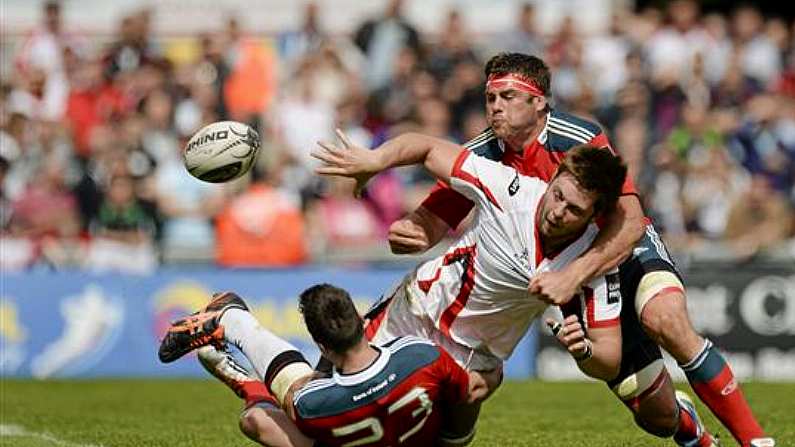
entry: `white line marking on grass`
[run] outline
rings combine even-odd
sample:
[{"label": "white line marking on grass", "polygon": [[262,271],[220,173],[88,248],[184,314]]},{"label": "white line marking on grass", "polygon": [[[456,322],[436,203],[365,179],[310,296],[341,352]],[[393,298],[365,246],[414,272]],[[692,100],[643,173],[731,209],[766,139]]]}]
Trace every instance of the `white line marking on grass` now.
[{"label": "white line marking on grass", "polygon": [[14,424],[0,424],[0,437],[29,437],[39,439],[61,447],[104,447],[100,445],[76,443],[56,438],[55,436],[45,432],[33,432],[28,430],[22,426]]}]

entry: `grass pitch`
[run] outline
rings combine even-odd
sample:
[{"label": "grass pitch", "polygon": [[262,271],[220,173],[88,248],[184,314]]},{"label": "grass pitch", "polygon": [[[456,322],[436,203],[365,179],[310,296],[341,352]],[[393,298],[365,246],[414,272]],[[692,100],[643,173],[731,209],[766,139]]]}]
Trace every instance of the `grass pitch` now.
[{"label": "grass pitch", "polygon": [[[35,381],[3,379],[0,383],[0,447],[167,447],[176,446],[207,447],[255,445],[237,431],[237,417],[242,403],[220,383],[200,380],[143,380]],[[635,427],[628,411],[616,401],[604,386],[593,383],[506,382],[484,406],[474,446],[553,446],[636,447],[674,446],[673,442],[652,438]],[[745,393],[763,425],[776,437],[780,446],[795,446],[795,384],[771,384],[752,383],[744,385]],[[701,405],[701,413],[708,425],[722,437],[725,445],[734,445],[729,435]],[[684,384],[678,388],[689,390]]]}]

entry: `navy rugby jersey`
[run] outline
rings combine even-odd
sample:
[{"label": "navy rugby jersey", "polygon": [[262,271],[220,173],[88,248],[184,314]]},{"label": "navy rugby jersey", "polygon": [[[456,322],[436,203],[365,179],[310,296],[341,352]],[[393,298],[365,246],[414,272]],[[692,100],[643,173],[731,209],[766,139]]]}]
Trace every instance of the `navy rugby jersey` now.
[{"label": "navy rugby jersey", "polygon": [[371,366],[360,372],[348,375],[333,371],[332,377],[312,380],[295,393],[293,401],[296,426],[305,434],[325,446],[416,446],[433,445],[438,435],[442,418],[442,403],[455,404],[465,402],[468,394],[468,375],[445,351],[429,341],[414,337],[401,337],[376,348],[381,353]]}]

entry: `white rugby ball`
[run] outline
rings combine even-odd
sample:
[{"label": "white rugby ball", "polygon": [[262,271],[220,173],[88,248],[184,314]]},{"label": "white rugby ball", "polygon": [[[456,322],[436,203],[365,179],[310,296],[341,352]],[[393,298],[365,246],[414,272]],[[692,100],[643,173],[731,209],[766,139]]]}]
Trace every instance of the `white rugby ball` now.
[{"label": "white rugby ball", "polygon": [[213,183],[219,183],[226,182],[239,177],[246,173],[251,168],[258,152],[260,140],[256,131],[246,124],[233,121],[221,121],[207,125],[194,134],[188,142],[183,152],[185,166],[189,173],[200,180]]}]

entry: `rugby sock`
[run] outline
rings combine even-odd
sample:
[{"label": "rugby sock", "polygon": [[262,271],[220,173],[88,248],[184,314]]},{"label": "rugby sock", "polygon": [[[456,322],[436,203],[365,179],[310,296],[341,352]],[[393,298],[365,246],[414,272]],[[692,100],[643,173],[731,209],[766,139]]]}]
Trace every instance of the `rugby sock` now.
[{"label": "rugby sock", "polygon": [[260,380],[264,380],[270,365],[280,354],[289,351],[297,351],[297,348],[285,340],[275,335],[260,325],[256,318],[249,312],[241,309],[233,308],[225,311],[220,320],[220,324],[224,326],[224,334],[226,341],[238,347],[248,359],[253,366]]},{"label": "rugby sock", "polygon": [[697,355],[691,361],[679,365],[685,373],[694,391],[742,446],[747,446],[753,438],[765,437],[764,432],[756,420],[726,360],[718,350],[709,340],[705,340],[704,345]]},{"label": "rugby sock", "polygon": [[249,381],[247,382],[243,382],[237,391],[239,396],[245,401],[245,409],[261,403],[266,403],[278,408],[279,405],[275,398],[269,391],[263,382],[257,381]]}]

